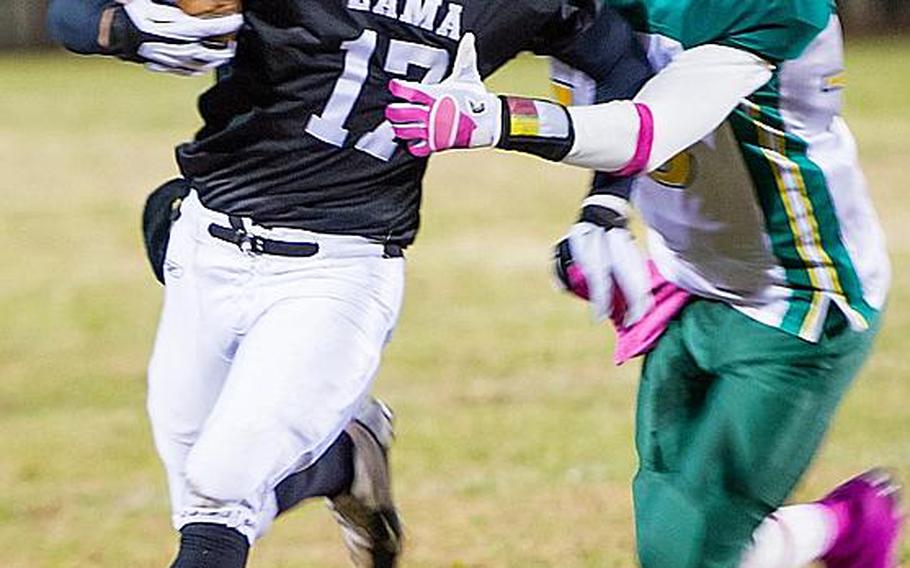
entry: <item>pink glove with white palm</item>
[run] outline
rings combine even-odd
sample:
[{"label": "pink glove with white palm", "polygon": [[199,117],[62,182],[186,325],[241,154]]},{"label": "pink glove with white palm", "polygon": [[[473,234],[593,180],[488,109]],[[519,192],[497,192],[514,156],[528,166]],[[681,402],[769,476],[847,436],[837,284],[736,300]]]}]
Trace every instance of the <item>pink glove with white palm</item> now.
[{"label": "pink glove with white palm", "polygon": [[403,101],[390,104],[386,110],[386,117],[392,124],[396,137],[407,142],[409,151],[416,157],[425,157],[440,150],[486,147],[495,146],[499,140],[502,128],[502,103],[499,97],[489,92],[484,85],[478,70],[474,35],[468,32],[460,42],[452,73],[441,83],[433,85],[395,79],[390,82],[389,88],[392,94]]}]

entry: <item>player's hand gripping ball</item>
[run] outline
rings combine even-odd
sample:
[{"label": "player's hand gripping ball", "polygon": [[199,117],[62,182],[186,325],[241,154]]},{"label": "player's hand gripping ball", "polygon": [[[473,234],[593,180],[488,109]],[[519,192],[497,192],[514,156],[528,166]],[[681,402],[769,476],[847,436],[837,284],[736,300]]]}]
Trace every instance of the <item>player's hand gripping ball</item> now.
[{"label": "player's hand gripping ball", "polygon": [[111,53],[127,60],[143,63],[151,70],[188,75],[198,75],[214,69],[230,61],[234,56],[236,49],[235,35],[243,24],[240,0],[131,0],[115,10],[111,27]]}]

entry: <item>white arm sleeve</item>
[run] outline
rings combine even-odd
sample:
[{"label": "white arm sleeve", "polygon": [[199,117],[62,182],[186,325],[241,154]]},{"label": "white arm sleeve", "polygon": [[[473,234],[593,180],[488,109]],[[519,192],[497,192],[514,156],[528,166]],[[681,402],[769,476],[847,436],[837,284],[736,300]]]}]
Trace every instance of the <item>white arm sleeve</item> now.
[{"label": "white arm sleeve", "polygon": [[619,101],[587,107],[570,107],[569,112],[575,128],[575,143],[563,163],[603,171],[619,171],[631,162],[638,148],[641,120],[634,103],[646,105],[650,109],[654,123],[654,137],[650,156],[647,163],[647,171],[653,171],[680,152],[696,143],[717,128],[735,108],[741,99],[753,93],[771,79],[774,65],[755,55],[738,49],[716,45],[704,45],[684,51],[645,85],[633,101]]}]

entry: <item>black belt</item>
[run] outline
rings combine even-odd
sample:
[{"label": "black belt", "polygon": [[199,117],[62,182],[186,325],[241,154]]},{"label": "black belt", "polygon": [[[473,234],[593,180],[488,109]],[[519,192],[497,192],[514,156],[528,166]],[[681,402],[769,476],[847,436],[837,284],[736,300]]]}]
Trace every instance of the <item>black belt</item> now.
[{"label": "black belt", "polygon": [[[231,227],[223,227],[213,223],[209,225],[208,232],[214,238],[237,245],[242,251],[250,253],[302,258],[315,256],[319,251],[318,243],[277,241],[249,234],[245,229],[242,221],[239,217],[229,216]],[[384,244],[384,258],[403,258],[403,248],[399,245],[388,242]]]},{"label": "black belt", "polygon": [[241,219],[234,216],[229,216],[231,227],[223,227],[216,224],[209,224],[208,233],[214,238],[237,245],[242,251],[248,253],[265,254],[289,257],[313,257],[320,251],[318,243],[277,241],[249,234],[244,227]]}]

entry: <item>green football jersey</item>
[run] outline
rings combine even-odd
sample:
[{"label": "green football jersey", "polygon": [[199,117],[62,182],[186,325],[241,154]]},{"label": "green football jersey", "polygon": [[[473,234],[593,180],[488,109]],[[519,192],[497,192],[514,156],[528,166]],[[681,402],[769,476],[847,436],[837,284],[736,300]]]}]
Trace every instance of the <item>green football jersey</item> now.
[{"label": "green football jersey", "polygon": [[605,0],[606,4],[617,10],[631,22],[637,31],[670,37],[688,48],[708,44],[719,44],[749,51],[775,62],[793,59],[799,56],[818,34],[825,29],[836,7],[834,0]]},{"label": "green football jersey", "polygon": [[[662,275],[671,282],[697,296],[725,302],[748,317],[814,343],[820,340],[831,308],[840,309],[855,330],[866,330],[885,304],[892,276],[884,238],[860,164],[855,141],[841,114],[845,72],[842,31],[830,0],[605,0],[633,19],[653,67],[660,72],[686,49],[710,43],[746,48],[776,63],[771,79],[754,93],[743,98],[721,127],[647,176],[636,178],[631,198],[649,231],[649,253]],[[594,98],[594,83],[571,70],[554,69],[554,74],[577,104],[590,104]],[[706,89],[710,85],[683,85],[679,88]]]}]

